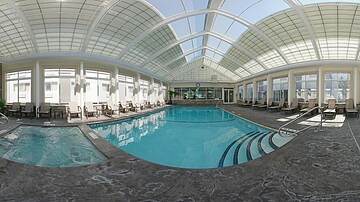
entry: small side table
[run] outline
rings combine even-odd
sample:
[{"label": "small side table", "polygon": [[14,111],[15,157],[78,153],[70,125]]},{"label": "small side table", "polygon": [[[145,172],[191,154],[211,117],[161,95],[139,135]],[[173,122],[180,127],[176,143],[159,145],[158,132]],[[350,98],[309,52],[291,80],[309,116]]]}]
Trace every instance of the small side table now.
[{"label": "small side table", "polygon": [[63,120],[64,116],[64,110],[62,109],[55,109],[51,110],[53,111],[53,116],[56,120],[57,117],[61,117]]}]

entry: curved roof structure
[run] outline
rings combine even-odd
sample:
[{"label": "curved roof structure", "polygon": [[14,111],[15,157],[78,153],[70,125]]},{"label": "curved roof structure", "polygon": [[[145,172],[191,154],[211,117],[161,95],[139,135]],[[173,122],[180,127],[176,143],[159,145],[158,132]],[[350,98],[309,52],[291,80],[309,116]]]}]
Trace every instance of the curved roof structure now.
[{"label": "curved roof structure", "polygon": [[250,76],[290,65],[313,62],[323,62],[337,60],[358,62],[360,49],[360,19],[359,0],[238,0],[174,0],[170,2],[166,0],[0,0],[0,56],[5,63],[27,58],[39,58],[49,56],[75,56],[87,58],[92,57],[117,64],[123,64],[142,72],[167,81],[222,81],[233,82],[244,79]]}]

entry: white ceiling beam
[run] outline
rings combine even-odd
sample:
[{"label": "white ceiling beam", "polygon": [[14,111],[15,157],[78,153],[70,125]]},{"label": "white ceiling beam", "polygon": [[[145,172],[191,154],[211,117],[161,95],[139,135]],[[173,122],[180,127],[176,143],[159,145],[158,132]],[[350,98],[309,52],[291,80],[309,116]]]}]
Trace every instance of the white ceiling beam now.
[{"label": "white ceiling beam", "polygon": [[250,50],[248,50],[237,44],[233,41],[225,36],[222,35],[217,33],[211,32],[198,32],[200,33],[195,33],[188,36],[181,40],[175,42],[165,47],[146,59],[141,65],[141,66],[145,66],[152,61],[167,51],[176,46],[189,40],[202,36],[211,36],[223,41],[231,45],[236,48],[241,52],[248,57],[252,59],[262,66],[265,69],[267,69],[266,65],[255,57],[257,53],[255,53]]},{"label": "white ceiling beam", "polygon": [[138,43],[144,39],[150,34],[156,30],[162,27],[178,20],[194,16],[212,13],[224,16],[229,18],[242,24],[252,30],[257,36],[263,40],[282,57],[287,64],[289,64],[288,60],[285,56],[280,50],[275,43],[260,30],[257,27],[246,20],[239,16],[234,15],[226,11],[219,10],[215,9],[201,9],[203,10],[198,10],[186,13],[183,13],[172,16],[167,18],[155,26],[139,35],[123,49],[120,53],[118,57],[121,58],[130,50],[134,48],[136,45]]},{"label": "white ceiling beam", "polygon": [[296,0],[284,0],[289,6],[295,10],[297,14],[300,18],[304,24],[306,29],[308,32],[311,38],[311,42],[313,46],[316,56],[318,60],[322,58],[321,57],[318,45],[316,42],[317,37],[316,36],[313,28],[311,25],[309,20],[305,14],[300,2],[299,2]]},{"label": "white ceiling beam", "polygon": [[[250,74],[253,74],[247,70],[243,67],[239,65],[238,64],[237,62],[228,56],[224,53],[216,49],[209,47],[205,46],[203,47],[199,47],[201,48],[194,49],[189,52],[185,53],[182,55],[172,60],[164,65],[164,67],[166,67],[171,64],[191,54],[201,50],[209,50],[214,52],[229,60],[235,64],[237,64],[239,69],[240,68],[244,70],[244,71]],[[235,74],[238,74],[235,72],[233,72],[234,71],[227,69]]]},{"label": "white ceiling beam", "polygon": [[[210,32],[212,29],[215,19],[215,15],[214,13],[210,13],[206,15],[204,31],[206,32]],[[211,9],[220,9],[224,2],[224,0],[210,0],[208,8]],[[208,37],[209,36],[205,35],[203,41],[203,46],[207,46],[208,42]],[[203,56],[205,54],[204,50],[203,52]]]},{"label": "white ceiling beam", "polygon": [[35,38],[30,25],[22,10],[18,7],[15,0],[8,0],[8,5],[15,11],[16,15],[24,25],[24,29],[28,34],[32,44],[36,53],[38,52],[38,47],[37,42]]},{"label": "white ceiling beam", "polygon": [[[183,65],[179,67],[180,70],[175,72],[172,74],[167,76],[168,80],[173,80],[173,78],[180,74],[184,74],[192,70],[192,68],[187,68],[186,70],[186,67],[191,65],[197,62],[199,61],[197,60],[204,60],[204,58],[208,58],[208,60],[212,60],[211,59],[205,56],[203,56],[190,63],[183,64]],[[237,81],[233,79],[216,69],[210,66],[206,66],[212,69],[223,76],[229,79],[229,80],[233,82]],[[213,61],[214,63],[217,63],[215,62]],[[207,81],[210,82],[212,81]],[[230,71],[229,69],[228,71]],[[199,82],[198,80],[197,82]]]},{"label": "white ceiling beam", "polygon": [[[166,67],[171,64],[191,54],[201,50],[209,50],[214,52],[220,55],[234,63],[238,65],[236,61],[235,61],[224,53],[216,49],[209,47],[205,46],[203,47],[199,47],[201,48],[194,49],[170,61],[163,66]],[[238,68],[240,68],[244,70],[246,72],[250,74],[253,74],[247,70],[243,67],[239,65]],[[228,70],[237,75],[241,77],[241,75],[239,75],[235,72],[226,68]],[[176,70],[173,70],[170,74],[174,72]]]}]

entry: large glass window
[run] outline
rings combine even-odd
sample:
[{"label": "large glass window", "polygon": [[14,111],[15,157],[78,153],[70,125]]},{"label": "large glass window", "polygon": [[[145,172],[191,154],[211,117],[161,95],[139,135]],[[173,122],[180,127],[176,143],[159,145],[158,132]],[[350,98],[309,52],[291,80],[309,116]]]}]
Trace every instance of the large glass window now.
[{"label": "large glass window", "polygon": [[177,88],[173,89],[180,95],[176,97],[179,99],[222,99],[222,88],[206,87],[202,87],[198,88]]},{"label": "large glass window", "polygon": [[339,102],[343,102],[350,97],[350,77],[351,79],[350,73],[326,73],[325,76],[325,94],[324,98],[326,103],[328,99],[334,99],[334,98]]},{"label": "large glass window", "polygon": [[317,98],[317,75],[315,74],[312,74],[308,75],[295,76],[296,84],[296,90],[297,98],[302,100],[306,102],[310,99],[314,99]]},{"label": "large glass window", "polygon": [[283,99],[285,102],[288,97],[288,78],[286,77],[283,78],[278,78],[273,80],[273,100],[274,102],[278,102]]},{"label": "large glass window", "polygon": [[110,98],[110,73],[97,71],[90,70],[86,70],[85,72],[86,80],[86,84],[85,91],[86,89],[85,97],[85,101],[87,102],[100,103],[106,103]]},{"label": "large glass window", "polygon": [[75,87],[75,69],[45,69],[44,72],[44,90],[45,102],[52,103],[68,103],[76,100]]},{"label": "large glass window", "polygon": [[6,73],[6,100],[8,103],[19,102],[23,103],[30,102],[31,102],[31,70],[27,70],[29,71],[23,71],[8,73]]},{"label": "large glass window", "polygon": [[264,97],[266,100],[267,94],[267,80],[262,80],[264,81],[258,81],[257,86],[257,100],[262,100]]},{"label": "large glass window", "polygon": [[246,87],[246,97],[247,101],[252,101],[253,97],[253,83],[249,83],[251,84],[247,84]]},{"label": "large glass window", "polygon": [[239,90],[238,94],[239,92],[239,99],[242,100],[244,99],[244,89],[243,85],[240,85],[238,90]]},{"label": "large glass window", "polygon": [[149,81],[144,80],[140,79],[140,103],[142,103],[150,100],[148,100],[149,85]]},{"label": "large glass window", "polygon": [[122,75],[118,75],[118,79],[119,83],[118,82],[119,94],[119,100],[124,104],[128,101],[134,101],[134,78],[129,76]]}]

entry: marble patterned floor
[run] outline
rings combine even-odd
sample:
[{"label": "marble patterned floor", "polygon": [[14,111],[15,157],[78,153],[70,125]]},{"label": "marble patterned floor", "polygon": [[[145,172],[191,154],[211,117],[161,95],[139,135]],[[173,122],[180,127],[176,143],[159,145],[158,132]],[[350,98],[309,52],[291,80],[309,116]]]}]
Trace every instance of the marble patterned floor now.
[{"label": "marble patterned floor", "polygon": [[[82,167],[59,169],[28,166],[0,159],[0,201],[360,201],[360,152],[354,140],[360,141],[360,119],[346,119],[341,127],[325,128],[325,132],[317,133],[309,130],[275,152],[253,161],[241,165],[220,169],[198,170],[177,169],[157,165],[140,160],[121,152],[115,157],[102,164]],[[276,120],[289,116],[281,113],[271,113],[232,106],[225,106],[228,110],[270,127],[276,128],[283,123]],[[351,136],[350,125],[355,136]]]}]

